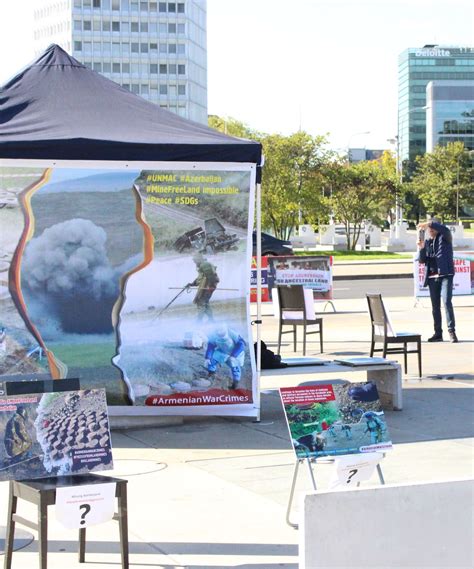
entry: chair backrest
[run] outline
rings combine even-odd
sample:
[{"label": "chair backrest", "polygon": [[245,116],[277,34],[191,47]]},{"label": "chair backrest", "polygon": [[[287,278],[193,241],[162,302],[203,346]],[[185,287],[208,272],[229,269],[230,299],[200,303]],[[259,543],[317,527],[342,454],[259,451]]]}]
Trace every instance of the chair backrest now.
[{"label": "chair backrest", "polygon": [[372,326],[375,332],[379,335],[395,336],[396,335],[392,325],[390,317],[384,305],[381,294],[366,294]]},{"label": "chair backrest", "polygon": [[290,286],[277,286],[278,296],[280,309],[289,311],[293,310],[304,311],[305,309],[305,305],[304,290],[302,285],[292,285]]},{"label": "chair backrest", "polygon": [[396,336],[395,329],[394,329],[390,315],[384,305],[381,294],[366,294],[368,304],[371,323],[375,333],[381,336]]}]

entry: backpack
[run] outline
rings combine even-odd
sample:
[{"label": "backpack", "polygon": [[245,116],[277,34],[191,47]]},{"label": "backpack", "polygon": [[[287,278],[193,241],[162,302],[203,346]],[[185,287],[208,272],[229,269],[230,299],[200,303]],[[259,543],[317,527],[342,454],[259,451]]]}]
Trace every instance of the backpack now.
[{"label": "backpack", "polygon": [[[261,369],[271,369],[282,368],[287,367],[287,364],[281,361],[281,356],[268,349],[265,342],[261,341]],[[255,356],[257,359],[257,343],[254,343]]]}]

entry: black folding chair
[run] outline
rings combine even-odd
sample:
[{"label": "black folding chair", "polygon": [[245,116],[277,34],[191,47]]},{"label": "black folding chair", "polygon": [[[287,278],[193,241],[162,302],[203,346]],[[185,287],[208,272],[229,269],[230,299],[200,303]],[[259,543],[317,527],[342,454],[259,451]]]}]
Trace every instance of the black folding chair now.
[{"label": "black folding chair", "polygon": [[[418,353],[418,365],[419,377],[422,378],[421,341],[421,335],[403,332],[395,333],[392,327],[388,313],[385,308],[381,294],[366,294],[371,322],[372,332],[370,356],[371,358],[375,352],[382,352],[384,358],[389,354],[403,353],[404,357],[405,374],[407,374],[407,355],[410,353]],[[416,343],[416,349],[408,350],[408,343]],[[375,343],[383,343],[383,348],[375,348]],[[390,348],[390,344],[396,345]]]},{"label": "black folding chair", "polygon": [[[293,334],[293,340],[294,350],[296,353],[297,337],[297,326],[303,326],[303,355],[306,355],[306,336],[312,334],[320,334],[320,351],[323,352],[323,318],[315,318],[314,311],[312,314],[308,314],[305,301],[304,288],[300,285],[293,285],[291,286],[277,286],[277,291],[279,303],[279,323],[278,354],[280,351],[282,334]],[[307,331],[307,327],[317,325],[317,330]],[[293,329],[283,331],[283,326],[291,326]]]}]

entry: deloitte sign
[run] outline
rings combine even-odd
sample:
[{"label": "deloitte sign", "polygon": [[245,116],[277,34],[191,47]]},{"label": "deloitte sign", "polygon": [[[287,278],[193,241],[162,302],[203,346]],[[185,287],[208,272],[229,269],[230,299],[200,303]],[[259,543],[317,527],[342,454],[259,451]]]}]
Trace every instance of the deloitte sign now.
[{"label": "deloitte sign", "polygon": [[442,49],[436,48],[430,48],[426,49],[421,49],[416,51],[415,54],[416,57],[449,57],[451,54],[449,50]]}]

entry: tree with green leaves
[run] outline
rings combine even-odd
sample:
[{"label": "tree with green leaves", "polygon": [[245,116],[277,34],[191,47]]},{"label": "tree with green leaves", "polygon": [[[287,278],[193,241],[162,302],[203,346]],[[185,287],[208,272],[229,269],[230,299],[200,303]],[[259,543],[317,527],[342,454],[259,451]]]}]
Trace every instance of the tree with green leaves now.
[{"label": "tree with green leaves", "polygon": [[416,157],[417,169],[410,183],[409,187],[421,200],[428,213],[438,216],[444,221],[448,219],[456,219],[458,211],[473,198],[474,187],[472,181],[472,158],[462,142],[453,142],[443,146],[436,146],[432,152]]},{"label": "tree with green leaves", "polygon": [[228,135],[240,138],[253,139],[257,139],[261,134],[254,130],[244,123],[233,118],[229,117],[220,117],[216,115],[209,115],[208,120],[208,126]]},{"label": "tree with green leaves", "polygon": [[265,158],[262,182],[262,223],[264,227],[271,227],[275,235],[282,239],[289,239],[295,227],[297,227],[306,214],[313,219],[319,210],[323,210],[325,206],[321,198],[319,173],[322,167],[327,161],[330,153],[326,148],[326,139],[322,136],[313,137],[307,133],[300,131],[288,136],[275,134],[262,137],[263,151]]},{"label": "tree with green leaves", "polygon": [[369,221],[375,224],[380,224],[394,201],[399,185],[394,164],[388,154],[380,161],[366,161],[352,164],[336,161],[326,169],[325,174],[327,181],[331,188],[331,195],[325,198],[336,219],[344,225],[348,250],[354,250],[365,222]]}]

